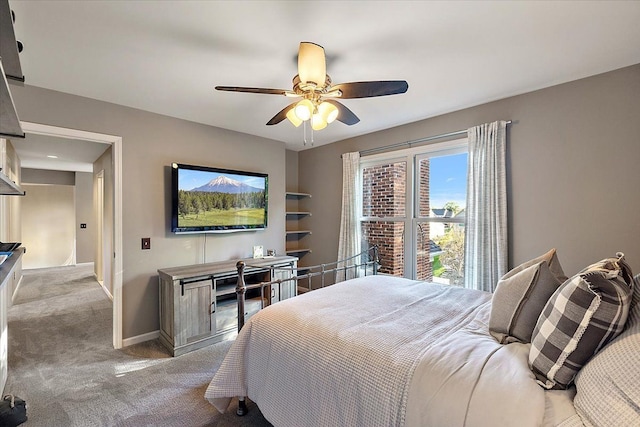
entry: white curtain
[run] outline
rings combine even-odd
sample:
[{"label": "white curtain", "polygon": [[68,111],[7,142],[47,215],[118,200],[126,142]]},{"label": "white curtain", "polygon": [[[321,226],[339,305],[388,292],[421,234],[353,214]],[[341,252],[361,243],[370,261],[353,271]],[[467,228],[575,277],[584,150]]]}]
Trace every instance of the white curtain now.
[{"label": "white curtain", "polygon": [[493,292],[499,279],[506,273],[508,260],[507,243],[506,163],[506,121],[499,121],[468,128],[469,147],[465,245],[465,287]]},{"label": "white curtain", "polygon": [[[359,152],[352,152],[342,154],[343,164],[343,182],[341,218],[338,251],[338,260],[344,260],[360,253],[361,247],[361,238],[360,225],[358,220],[359,216],[360,191],[359,174],[359,164],[360,156]],[[352,268],[344,272],[339,271],[336,277],[336,281],[357,277],[357,272]],[[349,264],[339,263],[337,267],[344,267]]]}]

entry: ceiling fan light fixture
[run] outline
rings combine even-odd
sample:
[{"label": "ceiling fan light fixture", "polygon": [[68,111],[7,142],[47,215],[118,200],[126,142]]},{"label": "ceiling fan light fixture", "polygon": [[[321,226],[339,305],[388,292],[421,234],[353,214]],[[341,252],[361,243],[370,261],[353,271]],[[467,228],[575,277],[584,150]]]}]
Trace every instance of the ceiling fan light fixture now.
[{"label": "ceiling fan light fixture", "polygon": [[[339,101],[343,99],[371,98],[406,93],[409,84],[403,80],[385,80],[350,82],[333,85],[331,77],[326,73],[326,59],[323,46],[310,42],[300,42],[298,56],[298,73],[292,79],[292,90],[253,87],[215,86],[215,90],[247,93],[276,95],[299,98],[283,108],[265,124],[268,126],[275,125],[287,119],[296,127],[309,120],[312,130],[322,130],[336,120],[349,126],[357,124],[360,120],[352,111]],[[306,144],[306,123],[303,130]]]},{"label": "ceiling fan light fixture", "polygon": [[329,124],[336,120],[337,116],[338,116],[339,112],[336,106],[328,102],[322,102],[318,107],[318,111],[322,116],[324,120],[328,124]]},{"label": "ceiling fan light fixture", "polygon": [[310,119],[312,115],[314,110],[314,106],[312,102],[308,99],[304,99],[297,103],[295,109],[294,107],[295,114],[300,120],[305,121]]},{"label": "ceiling fan light fixture", "polygon": [[291,108],[286,114],[287,119],[296,127],[298,127],[304,122],[296,115],[295,111],[295,108]]},{"label": "ceiling fan light fixture", "polygon": [[300,44],[298,56],[298,74],[302,85],[313,83],[318,87],[322,87],[326,79],[326,66],[324,48],[314,43],[306,42],[301,42]]},{"label": "ceiling fan light fixture", "polygon": [[311,126],[313,130],[318,131],[323,129],[327,127],[327,123],[320,112],[317,113],[312,115],[311,122]]}]

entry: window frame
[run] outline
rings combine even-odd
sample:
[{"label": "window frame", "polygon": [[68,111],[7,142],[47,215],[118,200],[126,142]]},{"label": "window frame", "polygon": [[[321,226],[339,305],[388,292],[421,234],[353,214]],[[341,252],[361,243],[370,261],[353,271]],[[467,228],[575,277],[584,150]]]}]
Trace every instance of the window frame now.
[{"label": "window frame", "polygon": [[[417,256],[418,252],[416,234],[420,223],[431,222],[461,223],[466,224],[466,219],[454,218],[419,217],[419,207],[417,202],[419,195],[419,161],[425,158],[468,153],[468,138],[465,137],[447,141],[430,143],[410,148],[379,153],[361,157],[359,167],[359,180],[361,188],[363,184],[363,172],[365,168],[373,167],[391,163],[406,162],[405,205],[405,215],[394,217],[375,217],[363,215],[364,208],[363,201],[364,193],[363,188],[359,189],[359,201],[358,226],[362,228],[362,223],[368,221],[391,222],[404,222],[403,240],[404,262],[404,277],[415,279],[417,271]],[[411,238],[406,239],[409,231]]]}]

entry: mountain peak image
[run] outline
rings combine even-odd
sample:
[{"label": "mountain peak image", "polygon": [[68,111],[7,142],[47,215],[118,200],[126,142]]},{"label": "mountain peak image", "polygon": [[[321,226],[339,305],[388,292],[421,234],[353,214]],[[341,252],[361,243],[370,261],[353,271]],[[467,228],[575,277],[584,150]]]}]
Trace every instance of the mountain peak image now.
[{"label": "mountain peak image", "polygon": [[234,194],[241,193],[259,192],[264,190],[259,188],[253,187],[236,180],[227,177],[223,175],[219,175],[204,185],[191,189],[190,191],[199,192],[217,192]]}]

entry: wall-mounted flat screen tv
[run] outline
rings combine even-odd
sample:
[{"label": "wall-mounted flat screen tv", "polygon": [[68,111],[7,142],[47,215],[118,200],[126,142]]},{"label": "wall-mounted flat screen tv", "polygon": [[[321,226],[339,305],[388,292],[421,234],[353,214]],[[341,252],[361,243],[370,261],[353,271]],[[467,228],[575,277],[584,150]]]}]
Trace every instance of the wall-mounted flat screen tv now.
[{"label": "wall-mounted flat screen tv", "polygon": [[207,233],[261,230],[267,228],[268,206],[268,174],[174,163],[172,163],[172,233]]}]

